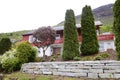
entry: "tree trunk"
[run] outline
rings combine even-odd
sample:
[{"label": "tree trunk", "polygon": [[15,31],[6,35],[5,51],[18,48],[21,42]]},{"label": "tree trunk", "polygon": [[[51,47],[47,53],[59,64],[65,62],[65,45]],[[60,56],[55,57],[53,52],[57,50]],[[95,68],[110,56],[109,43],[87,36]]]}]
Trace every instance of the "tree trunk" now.
[{"label": "tree trunk", "polygon": [[45,57],[45,50],[43,48],[43,57]]}]

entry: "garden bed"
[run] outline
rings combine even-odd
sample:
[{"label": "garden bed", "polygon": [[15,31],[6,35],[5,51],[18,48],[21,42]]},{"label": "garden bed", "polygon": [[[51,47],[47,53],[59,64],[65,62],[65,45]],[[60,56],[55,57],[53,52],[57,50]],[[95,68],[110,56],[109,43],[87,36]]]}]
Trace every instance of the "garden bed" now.
[{"label": "garden bed", "polygon": [[[97,53],[97,54],[85,56],[80,55],[79,57],[75,57],[74,60],[69,60],[72,61],[89,61],[102,60],[117,60],[116,56],[116,52],[113,50],[107,50],[109,51],[101,52]],[[58,61],[63,61],[62,58],[63,57],[59,54],[55,54],[53,55],[48,57],[46,56],[45,58],[39,57],[36,59],[36,62],[45,62]]]}]

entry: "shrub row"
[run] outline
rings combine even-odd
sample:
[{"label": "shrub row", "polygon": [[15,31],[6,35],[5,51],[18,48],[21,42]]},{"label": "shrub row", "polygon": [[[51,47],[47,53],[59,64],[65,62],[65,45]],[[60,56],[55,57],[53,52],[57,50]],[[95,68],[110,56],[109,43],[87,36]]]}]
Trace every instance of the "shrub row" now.
[{"label": "shrub row", "polygon": [[30,43],[26,42],[21,42],[15,45],[17,46],[13,49],[13,48],[10,50],[6,52],[2,55],[0,59],[1,59],[0,62],[0,67],[1,71],[8,73],[12,72],[13,71],[19,70],[22,64],[25,63],[30,62],[34,62],[36,58],[36,56],[37,50],[30,45]]}]

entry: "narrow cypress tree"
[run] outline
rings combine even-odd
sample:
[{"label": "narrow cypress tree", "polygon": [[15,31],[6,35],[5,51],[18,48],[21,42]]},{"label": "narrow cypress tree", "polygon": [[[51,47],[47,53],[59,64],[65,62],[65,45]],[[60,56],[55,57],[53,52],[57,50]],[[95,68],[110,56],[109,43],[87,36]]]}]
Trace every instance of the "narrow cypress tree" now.
[{"label": "narrow cypress tree", "polygon": [[74,57],[79,56],[79,45],[78,38],[78,34],[76,26],[75,18],[74,11],[70,9],[71,10],[67,10],[66,13],[64,27],[64,36],[63,51],[63,55],[62,53],[63,60],[73,60]]},{"label": "narrow cypress tree", "polygon": [[86,5],[82,10],[81,21],[81,27],[82,25],[81,29],[82,41],[81,48],[80,48],[83,56],[84,55],[89,55],[93,54],[98,53],[99,49],[99,47],[97,37],[96,28],[94,22],[94,17],[92,12],[91,7]]},{"label": "narrow cypress tree", "polygon": [[115,2],[113,10],[114,14],[114,26],[113,24],[114,28],[112,29],[114,29],[115,39],[115,43],[117,55],[117,59],[120,60],[120,0],[116,0],[116,2]]}]

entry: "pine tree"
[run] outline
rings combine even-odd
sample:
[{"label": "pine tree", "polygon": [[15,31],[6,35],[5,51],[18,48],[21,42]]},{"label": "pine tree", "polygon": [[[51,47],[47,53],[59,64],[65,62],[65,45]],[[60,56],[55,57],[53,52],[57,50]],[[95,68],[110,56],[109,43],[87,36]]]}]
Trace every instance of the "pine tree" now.
[{"label": "pine tree", "polygon": [[84,55],[89,55],[93,54],[98,53],[99,49],[99,47],[97,37],[96,29],[94,21],[94,17],[92,12],[91,7],[86,5],[82,10],[81,21],[81,25],[82,27],[81,28],[82,42],[80,50],[81,50],[83,56]]},{"label": "pine tree", "polygon": [[74,57],[79,56],[79,45],[78,38],[78,34],[76,26],[75,18],[74,11],[70,9],[66,11],[65,21],[64,26],[64,36],[63,51],[63,55],[62,53],[63,60],[73,60]]},{"label": "pine tree", "polygon": [[114,14],[114,25],[113,23],[114,27],[113,30],[114,28],[115,39],[115,43],[117,55],[117,59],[120,60],[120,0],[116,0],[116,2],[115,2],[113,10]]},{"label": "pine tree", "polygon": [[9,38],[2,38],[0,42],[0,54],[3,54],[11,48],[12,43]]}]

